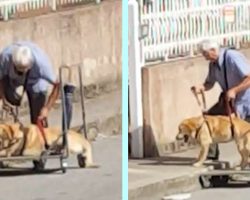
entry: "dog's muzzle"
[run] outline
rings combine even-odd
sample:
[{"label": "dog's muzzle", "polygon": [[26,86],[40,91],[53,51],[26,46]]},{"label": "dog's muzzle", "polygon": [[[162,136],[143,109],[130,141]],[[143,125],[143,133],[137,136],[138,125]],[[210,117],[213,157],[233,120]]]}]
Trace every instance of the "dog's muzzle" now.
[{"label": "dog's muzzle", "polygon": [[184,134],[180,133],[178,133],[176,137],[176,140],[183,140],[184,138]]}]

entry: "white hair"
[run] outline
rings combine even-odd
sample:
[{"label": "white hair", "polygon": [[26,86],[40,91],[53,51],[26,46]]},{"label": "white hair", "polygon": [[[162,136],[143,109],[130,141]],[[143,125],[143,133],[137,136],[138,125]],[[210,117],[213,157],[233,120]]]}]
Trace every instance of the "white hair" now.
[{"label": "white hair", "polygon": [[199,43],[199,47],[200,51],[206,52],[212,49],[215,49],[216,53],[217,51],[218,53],[220,46],[218,42],[213,40],[206,39],[204,40]]},{"label": "white hair", "polygon": [[28,69],[32,67],[33,59],[32,53],[30,48],[26,46],[18,46],[13,49],[12,58],[14,64],[19,70],[23,70]]}]

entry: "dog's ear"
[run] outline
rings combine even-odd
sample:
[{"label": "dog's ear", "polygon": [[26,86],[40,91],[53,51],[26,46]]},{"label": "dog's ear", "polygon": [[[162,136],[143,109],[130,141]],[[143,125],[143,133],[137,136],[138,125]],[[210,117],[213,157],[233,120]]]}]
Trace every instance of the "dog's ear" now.
[{"label": "dog's ear", "polygon": [[178,127],[178,133],[181,133],[182,129],[182,124],[179,124]]}]

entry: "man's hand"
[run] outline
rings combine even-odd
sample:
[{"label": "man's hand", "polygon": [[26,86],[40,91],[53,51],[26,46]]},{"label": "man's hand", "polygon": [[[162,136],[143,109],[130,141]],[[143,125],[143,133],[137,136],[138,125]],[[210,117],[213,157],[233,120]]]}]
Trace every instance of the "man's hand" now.
[{"label": "man's hand", "polygon": [[197,94],[199,94],[206,89],[204,87],[203,85],[199,85],[197,86],[193,86],[191,87],[191,91]]},{"label": "man's hand", "polygon": [[49,110],[45,105],[41,110],[40,114],[38,118],[38,119],[42,120],[47,118],[48,116]]},{"label": "man's hand", "polygon": [[236,94],[237,94],[234,88],[232,88],[228,90],[226,94],[226,97],[228,101],[233,100],[236,98]]}]

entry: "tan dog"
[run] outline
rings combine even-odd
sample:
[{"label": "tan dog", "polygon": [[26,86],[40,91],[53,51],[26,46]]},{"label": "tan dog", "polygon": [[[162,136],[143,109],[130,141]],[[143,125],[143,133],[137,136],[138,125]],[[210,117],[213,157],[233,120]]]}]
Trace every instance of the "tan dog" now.
[{"label": "tan dog", "polygon": [[[240,164],[241,168],[245,168],[247,164],[250,150],[250,127],[249,123],[241,119],[237,118],[233,118],[234,130],[232,133],[229,117],[223,116],[206,116],[204,121],[204,117],[200,116],[201,117],[195,117],[183,120],[179,126],[179,132],[176,139],[183,139],[187,141],[189,137],[197,140],[201,147],[201,150],[197,162],[192,165],[196,167],[201,166],[206,159],[208,152],[210,144],[215,143],[223,143],[235,140],[237,147],[242,159]],[[249,151],[246,150],[246,148],[249,149]]]},{"label": "tan dog", "polygon": [[[44,140],[41,133],[36,125],[31,125],[26,127],[21,130],[19,124],[2,124],[0,127],[0,156],[40,156],[45,149]],[[72,130],[69,130],[67,134],[68,143],[68,147],[69,153],[76,154],[78,155],[78,162],[80,167],[96,167],[93,163],[92,154],[92,148],[90,143],[83,135]],[[54,148],[58,148],[62,143],[62,139],[61,130],[58,128],[45,128],[44,130],[46,138],[48,145]],[[81,159],[79,163],[79,158]]]}]

